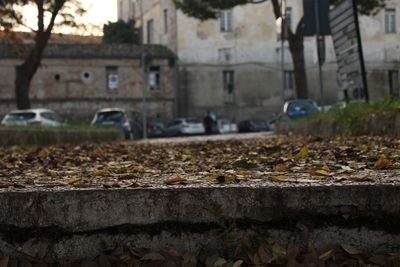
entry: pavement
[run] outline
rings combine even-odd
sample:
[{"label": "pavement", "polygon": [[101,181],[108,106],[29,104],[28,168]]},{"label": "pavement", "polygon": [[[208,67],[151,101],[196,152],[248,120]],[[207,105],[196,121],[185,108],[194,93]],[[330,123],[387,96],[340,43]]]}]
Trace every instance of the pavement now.
[{"label": "pavement", "polygon": [[[134,247],[143,247],[156,250],[168,247],[173,247],[181,251],[192,251],[205,246],[216,249],[226,246],[226,234],[236,234],[254,232],[268,236],[285,245],[292,236],[301,236],[304,242],[312,241],[317,246],[322,247],[331,244],[348,244],[367,251],[397,251],[400,247],[400,185],[398,172],[391,173],[392,180],[382,184],[365,182],[339,183],[332,182],[326,183],[285,183],[275,182],[239,184],[165,185],[154,187],[122,188],[72,188],[68,187],[52,188],[5,188],[0,193],[0,250],[10,255],[21,252],[32,257],[45,257],[55,260],[76,259],[94,256],[121,248],[128,244]],[[137,143],[190,142],[230,139],[267,138],[274,137],[269,133],[254,133],[248,134],[205,136],[166,139],[142,140]],[[383,175],[377,172],[373,175]]]}]

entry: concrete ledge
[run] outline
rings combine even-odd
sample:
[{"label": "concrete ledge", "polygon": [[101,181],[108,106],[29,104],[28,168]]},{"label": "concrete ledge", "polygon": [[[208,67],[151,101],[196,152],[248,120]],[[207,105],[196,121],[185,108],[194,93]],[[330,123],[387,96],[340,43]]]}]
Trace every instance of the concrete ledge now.
[{"label": "concrete ledge", "polygon": [[[178,249],[186,250],[206,244],[216,247],[220,245],[215,237],[215,231],[221,228],[221,222],[232,223],[241,231],[256,229],[282,239],[294,232],[299,223],[309,226],[312,235],[323,236],[317,240],[321,245],[342,242],[359,243],[366,249],[384,248],[388,250],[400,247],[400,185],[334,185],[318,186],[212,187],[98,190],[21,192],[0,192],[0,250],[7,250],[8,244],[16,244],[28,254],[36,256],[44,252],[53,259],[74,258],[101,254],[104,250],[120,246],[122,241],[150,248],[173,245]],[[363,243],[366,237],[381,236]]]}]

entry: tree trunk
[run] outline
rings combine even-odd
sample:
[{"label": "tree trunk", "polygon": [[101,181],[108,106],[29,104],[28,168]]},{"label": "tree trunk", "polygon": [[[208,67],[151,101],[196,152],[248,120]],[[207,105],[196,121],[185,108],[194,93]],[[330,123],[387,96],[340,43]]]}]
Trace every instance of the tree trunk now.
[{"label": "tree trunk", "polygon": [[305,64],[304,49],[304,45],[303,18],[299,22],[296,33],[289,32],[288,41],[294,67],[295,82],[296,90],[296,98],[301,99],[308,98],[308,91],[306,69]]},{"label": "tree trunk", "polygon": [[17,66],[16,69],[15,89],[16,95],[16,101],[17,109],[27,109],[31,108],[29,96],[30,81],[28,76],[26,72],[22,66]]},{"label": "tree trunk", "polygon": [[32,106],[30,104],[29,93],[31,81],[33,78],[41,63],[43,52],[47,44],[48,40],[50,36],[50,33],[42,33],[36,35],[36,42],[32,49],[29,51],[27,56],[22,65],[16,67],[15,91],[16,95],[16,103],[18,109],[28,109]]}]

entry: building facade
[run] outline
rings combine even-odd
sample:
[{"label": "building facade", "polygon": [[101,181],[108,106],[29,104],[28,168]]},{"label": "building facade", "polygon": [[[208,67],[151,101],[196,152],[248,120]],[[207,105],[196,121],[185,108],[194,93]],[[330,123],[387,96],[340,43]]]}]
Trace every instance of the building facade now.
[{"label": "building facade", "polygon": [[[146,73],[141,65],[142,47],[129,45],[117,44],[49,44],[45,50],[41,66],[35,75],[31,83],[30,96],[32,107],[43,107],[52,109],[72,120],[88,120],[92,118],[96,110],[101,108],[116,107],[140,113],[143,111],[143,96],[146,101],[146,112],[149,118],[154,118],[167,121],[174,117],[175,107],[174,76],[174,54],[167,48],[155,45],[145,46],[143,49],[146,56]],[[0,114],[4,114],[16,108],[14,84],[15,80],[15,67],[22,63],[21,56],[13,46],[1,45],[0,50]]]},{"label": "building facade", "polygon": [[[216,20],[201,21],[187,16],[175,8],[172,0],[118,0],[119,17],[123,19],[134,17],[139,25],[143,24],[143,42],[150,44],[154,43],[168,46],[179,57],[179,85],[177,91],[177,97],[180,115],[202,115],[207,110],[214,110],[218,115],[232,118],[236,120],[253,117],[268,118],[272,112],[278,112],[284,100],[295,97],[295,88],[293,66],[288,44],[285,40],[282,50],[271,1],[258,4],[249,4],[222,11]],[[386,7],[374,16],[360,18],[360,24],[369,85],[369,94],[372,99],[382,97],[388,94],[399,96],[400,42],[400,1],[388,0]],[[326,49],[325,62],[322,67],[324,104],[332,104],[341,99],[341,93],[338,89],[336,60],[331,38],[326,36]],[[309,97],[321,103],[321,94],[318,68],[316,42],[315,37],[306,37],[304,41]],[[289,19],[290,26],[294,31],[303,14],[302,1],[294,0],[286,0],[286,15]],[[282,68],[282,52],[284,64]],[[125,8],[131,6],[130,10]]]}]

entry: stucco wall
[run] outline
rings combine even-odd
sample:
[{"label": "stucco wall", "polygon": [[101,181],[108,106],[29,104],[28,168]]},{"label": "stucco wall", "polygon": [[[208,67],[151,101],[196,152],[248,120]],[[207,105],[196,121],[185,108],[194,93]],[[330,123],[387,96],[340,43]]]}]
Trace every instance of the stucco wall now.
[{"label": "stucco wall", "polygon": [[[140,112],[142,108],[143,84],[142,71],[138,60],[127,59],[125,60],[85,59],[44,59],[31,84],[30,96],[33,107],[46,107],[51,108],[73,119],[89,119],[97,109],[108,107],[119,107]],[[168,60],[153,60],[152,65],[161,66],[161,91],[146,90],[148,116],[168,120],[172,118],[175,104],[173,86],[173,73]],[[0,66],[0,114],[4,114],[15,107],[14,90],[15,66],[21,63],[19,60],[11,59],[6,60],[2,59]],[[107,89],[106,66],[116,66],[119,82],[117,91],[113,92]],[[83,78],[84,73],[90,73],[90,79]],[[60,79],[56,80],[54,75],[59,75]]]}]

